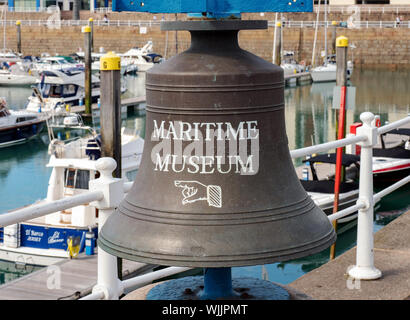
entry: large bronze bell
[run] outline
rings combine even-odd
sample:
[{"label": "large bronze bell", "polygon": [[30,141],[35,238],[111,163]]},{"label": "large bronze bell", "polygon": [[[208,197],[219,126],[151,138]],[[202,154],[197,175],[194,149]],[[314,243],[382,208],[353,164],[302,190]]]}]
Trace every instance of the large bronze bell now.
[{"label": "large bronze bell", "polygon": [[206,267],[227,267],[264,264],[307,256],[325,249],[335,241],[336,235],[327,217],[314,203],[302,187],[296,175],[289,152],[284,120],[284,78],[282,69],[240,48],[237,35],[240,29],[262,29],[267,27],[266,21],[230,20],[226,21],[203,21],[167,22],[162,24],[162,30],[189,30],[191,34],[191,46],[188,50],[149,70],[146,75],[146,138],[141,166],[131,190],[113,215],[107,220],[99,236],[99,246],[107,252],[126,259],[170,266]]}]

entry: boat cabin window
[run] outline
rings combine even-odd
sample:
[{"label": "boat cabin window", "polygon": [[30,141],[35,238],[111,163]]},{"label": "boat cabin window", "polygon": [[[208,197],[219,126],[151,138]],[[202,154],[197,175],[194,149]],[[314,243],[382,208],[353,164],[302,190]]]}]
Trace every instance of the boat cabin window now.
[{"label": "boat cabin window", "polygon": [[77,86],[73,84],[68,84],[70,85],[65,85],[63,90],[65,98],[66,97],[70,97],[75,95],[77,90]]},{"label": "boat cabin window", "polygon": [[64,186],[68,188],[85,189],[85,190],[89,188],[90,173],[89,170],[83,170],[70,168],[66,168],[64,174],[64,180],[65,182]]},{"label": "boat cabin window", "polygon": [[2,117],[6,117],[10,115],[10,113],[7,109],[3,108],[0,108],[0,118]]},{"label": "boat cabin window", "polygon": [[37,118],[33,116],[29,116],[27,117],[19,117],[16,119],[16,123],[27,121],[34,120]]},{"label": "boat cabin window", "polygon": [[51,86],[49,94],[50,97],[61,97],[62,93],[62,86],[58,85],[55,85]]},{"label": "boat cabin window", "polygon": [[51,64],[54,65],[59,65],[63,64],[63,60],[51,60]]}]

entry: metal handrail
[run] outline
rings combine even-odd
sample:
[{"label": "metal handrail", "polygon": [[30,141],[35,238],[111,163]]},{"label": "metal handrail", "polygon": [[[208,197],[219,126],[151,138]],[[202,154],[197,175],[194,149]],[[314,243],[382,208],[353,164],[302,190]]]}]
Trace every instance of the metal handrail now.
[{"label": "metal handrail", "polygon": [[90,202],[103,199],[104,195],[102,191],[88,191],[81,194],[53,201],[42,203],[37,204],[14,211],[3,214],[0,215],[0,226],[5,226],[36,218],[58,211],[66,210],[80,205],[86,204]]},{"label": "metal handrail", "polygon": [[314,153],[318,153],[330,150],[331,149],[337,148],[344,147],[348,145],[357,143],[358,142],[364,141],[368,138],[365,136],[354,136],[350,137],[321,144],[294,150],[290,151],[290,154],[292,158],[297,158],[304,157],[310,155]]},{"label": "metal handrail", "polygon": [[146,285],[162,278],[170,276],[187,271],[193,269],[189,267],[168,267],[163,269],[151,272],[150,273],[138,276],[122,281],[123,289],[138,288]]}]

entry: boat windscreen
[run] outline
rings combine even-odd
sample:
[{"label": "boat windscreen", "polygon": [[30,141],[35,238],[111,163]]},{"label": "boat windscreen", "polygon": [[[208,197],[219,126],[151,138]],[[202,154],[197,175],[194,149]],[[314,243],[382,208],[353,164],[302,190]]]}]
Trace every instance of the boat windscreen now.
[{"label": "boat windscreen", "polygon": [[410,138],[410,128],[396,128],[398,129],[394,129],[384,134],[384,135],[388,134],[405,135],[409,136]]},{"label": "boat windscreen", "polygon": [[378,157],[383,157],[401,159],[410,159],[410,150],[406,150],[404,146],[397,146],[399,147],[389,148],[384,149],[382,148],[374,148],[373,151],[373,156]]},{"label": "boat windscreen", "polygon": [[[300,180],[301,183],[306,192],[313,192],[330,194],[334,193],[334,187],[335,181],[333,180],[322,180],[318,181],[306,180]],[[339,188],[340,193],[344,193],[356,190],[358,190],[359,186],[359,184],[355,182],[341,182]]]},{"label": "boat windscreen", "polygon": [[[308,162],[313,163],[318,162],[336,164],[336,153],[329,153],[327,154],[323,154],[315,156],[305,160],[302,161],[304,162]],[[356,163],[360,161],[360,156],[356,155],[348,154],[343,154],[342,157],[342,165],[345,166],[349,166],[354,163]]]}]

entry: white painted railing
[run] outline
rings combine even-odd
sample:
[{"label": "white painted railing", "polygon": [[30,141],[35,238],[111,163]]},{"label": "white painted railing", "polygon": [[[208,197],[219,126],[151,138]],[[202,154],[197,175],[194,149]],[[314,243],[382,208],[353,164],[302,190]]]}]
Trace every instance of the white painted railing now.
[{"label": "white painted railing", "polygon": [[[354,24],[352,24],[352,28],[358,29],[361,28],[410,28],[410,21],[402,21],[398,25],[396,21],[366,21],[362,20],[360,21],[354,21]],[[332,25],[332,21],[318,21],[320,22],[312,21],[296,21],[291,20],[287,21],[283,21],[282,26],[285,28],[316,28],[316,24],[319,27],[325,27],[326,24],[329,29]],[[269,27],[275,27],[275,21],[269,21],[268,23]],[[335,21],[339,24],[346,21]]]},{"label": "white painted railing", "polygon": [[[93,21],[94,26],[115,27],[126,27],[124,26],[133,27],[149,27],[160,26],[160,20],[112,20],[106,21],[97,19]],[[410,21],[402,21],[399,25],[394,21],[354,21],[354,28],[410,28]],[[324,27],[326,23],[328,27],[332,27],[332,21],[318,21],[320,22],[312,21],[294,21],[290,20],[288,21],[284,21],[282,25],[285,28],[316,28],[316,23],[320,27]],[[59,20],[58,23],[61,27],[84,26],[88,25],[89,21],[87,20]],[[35,27],[50,26],[51,21],[45,20],[20,20],[22,26],[30,26]],[[0,21],[0,26],[15,26],[17,20],[5,20]],[[275,21],[268,21],[268,27],[275,27]]]},{"label": "white painted railing", "polygon": [[361,13],[394,13],[398,14],[403,13],[410,12],[410,6],[402,5],[404,6],[387,5],[383,6],[371,5],[328,5],[327,7],[322,6],[314,5],[314,12],[317,13],[320,9],[320,12],[324,12],[326,7],[328,13],[340,13],[345,14],[343,13],[351,14],[353,9],[353,8],[357,8]]},{"label": "white painted railing", "polygon": [[[373,244],[373,217],[374,203],[410,181],[410,175],[373,196],[373,170],[372,166],[373,148],[376,144],[378,135],[385,133],[391,130],[410,123],[410,116],[377,129],[373,122],[374,116],[371,112],[363,112],[360,117],[363,123],[357,130],[357,135],[343,139],[296,150],[290,152],[292,158],[297,158],[353,144],[357,144],[361,146],[359,198],[355,205],[328,216],[330,221],[336,220],[354,212],[358,211],[357,251],[356,266],[349,270],[349,276],[358,279],[378,279],[382,273],[374,267]],[[100,173],[100,178],[90,181],[88,192],[65,199],[39,204],[12,212],[0,215],[0,226],[5,226],[37,217],[53,212],[70,208],[82,204],[89,203],[99,209],[99,231],[107,219],[119,205],[125,194],[131,189],[132,183],[111,177],[116,165],[115,161],[110,158],[100,158],[96,164],[96,168]],[[98,280],[90,295],[82,298],[82,300],[109,299],[117,299],[128,289],[141,287],[155,280],[186,271],[191,268],[177,267],[170,267],[122,281],[117,278],[117,258],[99,248],[98,257]]]},{"label": "white painted railing", "polygon": [[5,226],[36,218],[55,212],[65,210],[80,205],[88,203],[94,201],[103,199],[104,195],[101,191],[96,191],[92,192],[87,192],[67,198],[65,198],[50,202],[44,201],[46,202],[41,203],[0,215],[0,226]]}]

